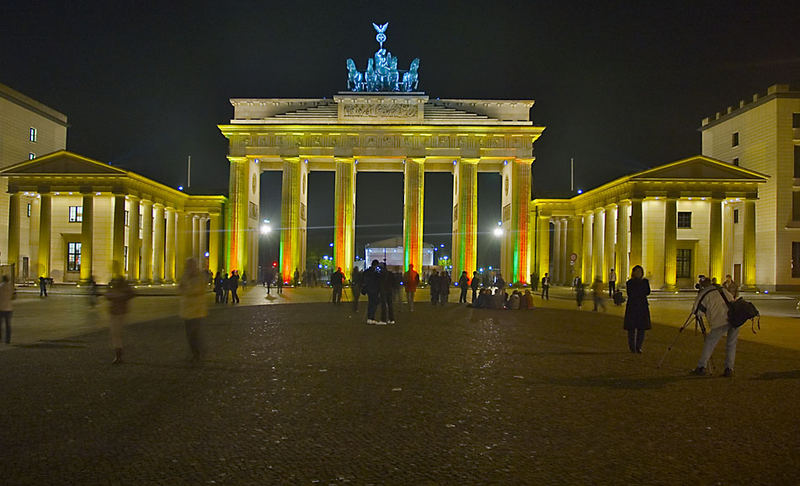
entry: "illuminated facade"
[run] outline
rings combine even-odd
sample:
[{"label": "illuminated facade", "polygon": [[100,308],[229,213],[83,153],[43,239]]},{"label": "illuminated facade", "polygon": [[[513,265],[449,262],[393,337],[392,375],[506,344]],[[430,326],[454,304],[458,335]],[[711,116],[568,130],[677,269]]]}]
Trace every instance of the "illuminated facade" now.
[{"label": "illuminated facade", "polygon": [[759,197],[759,189],[771,178],[758,172],[704,156],[696,156],[621,178],[570,199],[536,199],[531,202],[531,221],[536,222],[530,236],[534,270],[539,278],[549,271],[554,283],[569,285],[577,275],[588,285],[598,277],[608,284],[610,269],[615,268],[618,282],[626,282],[633,265],[642,265],[652,288],[692,288],[699,273],[716,278],[720,283],[728,273],[745,288],[753,289],[761,285],[756,273],[756,201]]},{"label": "illuminated facade", "polygon": [[[759,192],[759,200],[756,206],[755,245],[758,258],[756,277],[759,287],[770,290],[800,290],[800,86],[784,85],[772,85],[765,93],[755,94],[748,100],[741,100],[736,107],[731,107],[701,121],[702,154],[736,165],[771,175]],[[728,211],[748,211],[745,201],[729,206]]]},{"label": "illuminated facade", "polygon": [[191,196],[134,173],[60,149],[53,153],[15,164],[0,171],[10,193],[8,219],[8,262],[17,264],[17,279],[32,280],[41,276],[53,278],[54,282],[87,281],[93,276],[99,283],[108,282],[114,273],[120,273],[136,283],[173,283],[181,276],[185,259],[192,256],[204,267],[219,268],[222,245],[222,215],[225,198],[221,196]]}]

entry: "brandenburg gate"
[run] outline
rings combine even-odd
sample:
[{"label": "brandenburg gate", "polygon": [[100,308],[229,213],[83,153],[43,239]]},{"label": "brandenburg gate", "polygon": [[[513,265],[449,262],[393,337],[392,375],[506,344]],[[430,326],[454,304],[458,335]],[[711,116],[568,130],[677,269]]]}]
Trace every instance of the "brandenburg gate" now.
[{"label": "brandenburg gate", "polygon": [[[529,116],[534,100],[433,99],[417,90],[419,59],[413,60],[408,71],[397,70],[397,58],[383,48],[386,26],[374,25],[381,48],[368,61],[366,71],[358,72],[354,62],[348,58],[347,89],[330,98],[312,99],[239,98],[230,100],[235,112],[230,123],[218,127],[229,141],[230,183],[226,243],[226,267],[257,276],[260,209],[260,174],[264,171],[282,171],[282,184],[279,270],[284,280],[290,280],[296,269],[301,272],[305,269],[308,185],[310,171],[335,171],[334,220],[334,263],[349,276],[355,257],[356,174],[360,172],[402,172],[404,176],[404,263],[421,269],[423,233],[424,175],[427,171],[453,173],[452,275],[456,278],[463,269],[471,275],[477,264],[477,175],[480,171],[501,173],[502,215],[501,272],[508,283],[529,281],[531,226],[528,221],[532,179],[533,144],[545,128],[534,126]],[[380,206],[380,199],[368,203]]]}]

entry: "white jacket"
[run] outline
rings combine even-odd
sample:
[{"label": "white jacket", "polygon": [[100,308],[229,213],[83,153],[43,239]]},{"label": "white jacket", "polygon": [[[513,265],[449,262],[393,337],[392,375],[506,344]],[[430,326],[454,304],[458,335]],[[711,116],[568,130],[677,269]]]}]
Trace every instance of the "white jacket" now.
[{"label": "white jacket", "polygon": [[695,314],[704,314],[710,328],[714,328],[728,325],[728,306],[720,293],[720,289],[724,293],[729,302],[733,302],[733,298],[727,290],[712,286],[703,289],[699,292],[695,301],[692,312]]},{"label": "white jacket", "polygon": [[10,282],[0,282],[0,311],[12,311],[12,300],[14,297],[14,293],[15,289],[13,283],[9,281]]}]

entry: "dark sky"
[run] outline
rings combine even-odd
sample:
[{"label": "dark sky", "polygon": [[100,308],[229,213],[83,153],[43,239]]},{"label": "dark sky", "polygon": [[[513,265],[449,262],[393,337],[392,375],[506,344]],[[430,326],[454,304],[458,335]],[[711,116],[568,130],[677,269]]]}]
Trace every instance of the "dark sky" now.
[{"label": "dark sky", "polygon": [[[535,146],[534,196],[563,196],[569,193],[569,158],[575,157],[576,186],[587,189],[619,176],[700,152],[699,120],[775,83],[800,80],[800,6],[795,2],[556,2],[544,1],[420,2],[395,0],[391,2],[190,2],[3,2],[0,8],[0,81],[62,112],[69,116],[68,149],[122,166],[170,185],[185,184],[185,156],[193,155],[193,189],[227,193],[226,141],[215,127],[232,117],[231,97],[327,97],[344,88],[346,58],[353,57],[360,66],[377,49],[371,22],[389,22],[387,47],[404,67],[415,57],[421,58],[420,88],[433,97],[508,98],[536,99],[532,119],[548,128]],[[391,174],[359,175],[358,239],[362,241],[401,232],[402,178]],[[427,178],[425,240],[449,245],[451,188],[448,176],[430,174]],[[323,173],[311,175],[309,210],[313,247],[322,249],[331,238],[333,176]],[[499,216],[499,176],[481,175],[479,205],[481,231],[488,231]],[[263,175],[264,215],[277,221],[280,180],[276,173]],[[480,237],[478,250],[487,264],[496,259],[491,237]]]}]

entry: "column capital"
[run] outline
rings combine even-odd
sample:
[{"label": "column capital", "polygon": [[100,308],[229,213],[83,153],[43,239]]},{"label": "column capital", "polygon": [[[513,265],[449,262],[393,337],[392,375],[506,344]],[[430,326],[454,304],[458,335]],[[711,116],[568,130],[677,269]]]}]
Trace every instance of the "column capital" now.
[{"label": "column capital", "polygon": [[514,158],[513,161],[521,165],[524,164],[531,165],[535,159],[536,158],[530,157],[532,158]]}]

